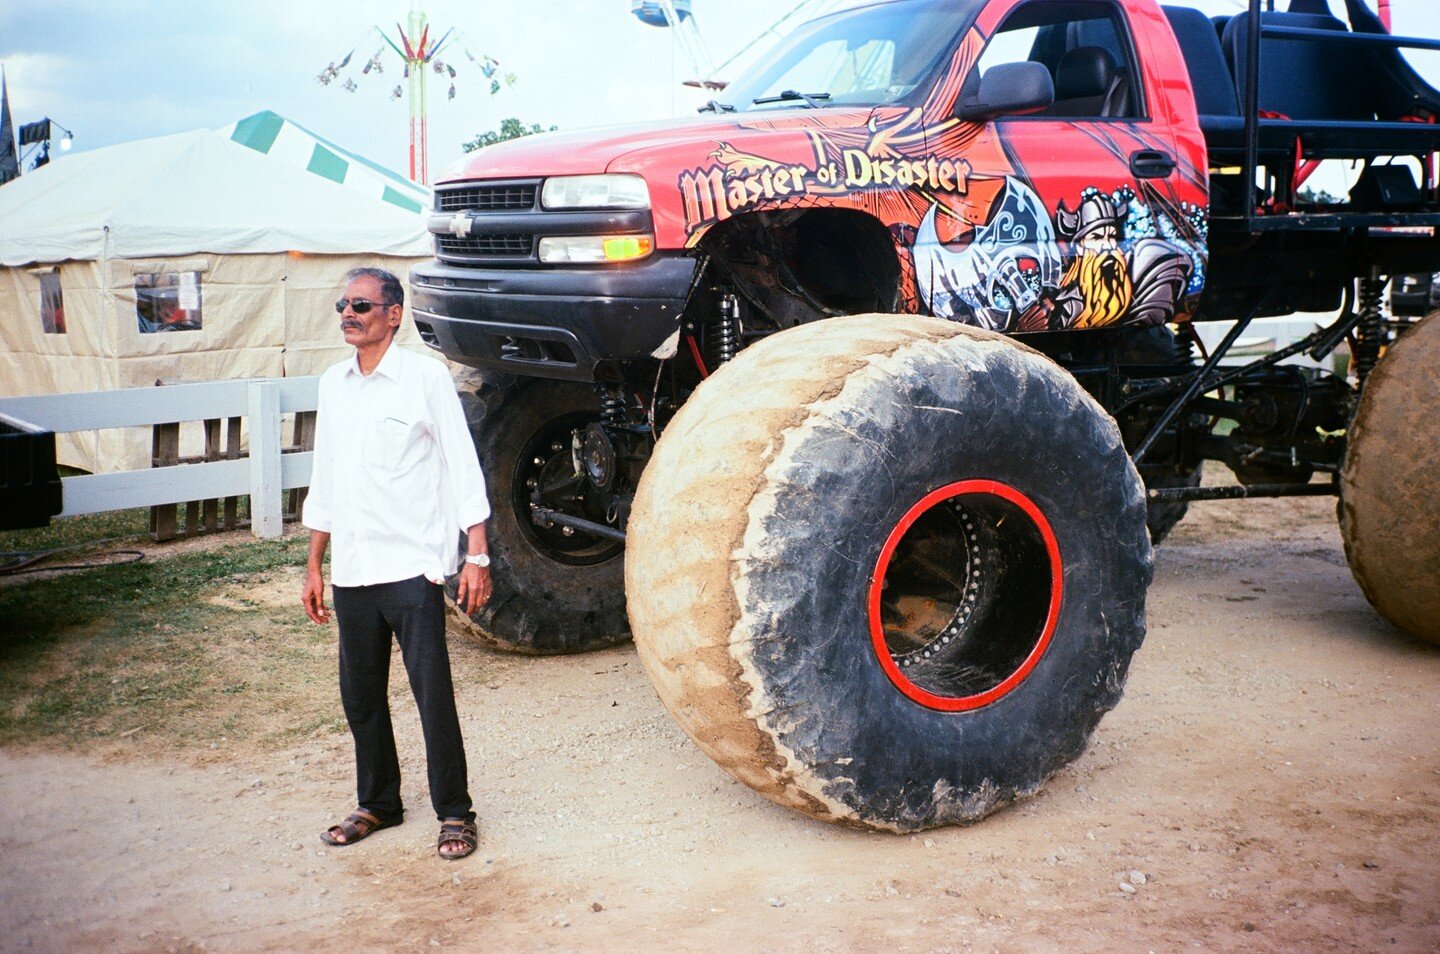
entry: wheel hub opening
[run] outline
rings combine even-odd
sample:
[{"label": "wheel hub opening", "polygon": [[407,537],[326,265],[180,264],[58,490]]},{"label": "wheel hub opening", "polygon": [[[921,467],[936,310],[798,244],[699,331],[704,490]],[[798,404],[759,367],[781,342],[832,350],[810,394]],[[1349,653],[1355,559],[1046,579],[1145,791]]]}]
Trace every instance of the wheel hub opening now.
[{"label": "wheel hub opening", "polygon": [[550,560],[574,566],[595,565],[614,558],[623,551],[623,543],[563,526],[540,527],[531,520],[532,504],[599,523],[606,523],[610,494],[605,490],[597,487],[586,470],[576,473],[574,450],[574,434],[587,423],[584,417],[571,415],[551,422],[532,436],[518,457],[513,484],[512,504],[522,531],[532,544]]},{"label": "wheel hub opening", "polygon": [[870,587],[870,629],[877,657],[893,684],[905,695],[928,707],[952,711],[979,708],[1007,694],[1029,674],[1046,648],[1058,614],[1061,576],[1058,548],[1048,523],[1034,503],[1013,488],[987,481],[967,481],[931,493],[907,512],[887,538]]}]

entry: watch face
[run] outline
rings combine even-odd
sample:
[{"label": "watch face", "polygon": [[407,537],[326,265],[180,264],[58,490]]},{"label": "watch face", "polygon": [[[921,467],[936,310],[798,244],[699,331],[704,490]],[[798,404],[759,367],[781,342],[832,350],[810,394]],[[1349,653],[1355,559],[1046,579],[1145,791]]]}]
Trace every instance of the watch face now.
[{"label": "watch face", "polygon": [[490,559],[488,554],[471,555],[467,554],[464,562],[484,568],[490,566]]}]

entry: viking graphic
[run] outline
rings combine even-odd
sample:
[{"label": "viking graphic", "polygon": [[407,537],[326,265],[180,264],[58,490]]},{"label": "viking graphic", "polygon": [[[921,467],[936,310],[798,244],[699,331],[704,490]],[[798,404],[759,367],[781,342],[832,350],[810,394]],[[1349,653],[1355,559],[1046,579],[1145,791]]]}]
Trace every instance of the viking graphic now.
[{"label": "viking graphic", "polygon": [[1084,199],[1077,214],[1068,212],[1062,203],[1057,214],[1062,234],[1067,236],[1073,257],[1065,273],[1055,300],[1060,326],[1070,328],[1090,328],[1113,324],[1123,320],[1131,305],[1133,290],[1129,266],[1121,246],[1125,209],[1104,193],[1095,193]]},{"label": "viking graphic", "polygon": [[1131,204],[1094,190],[1085,196],[1077,213],[1069,211],[1062,202],[1057,212],[1059,231],[1071,256],[1059,288],[1049,305],[1026,316],[1020,330],[1091,328],[1120,323],[1150,325],[1174,321],[1194,264],[1187,252],[1151,234],[1127,237],[1123,229]]}]

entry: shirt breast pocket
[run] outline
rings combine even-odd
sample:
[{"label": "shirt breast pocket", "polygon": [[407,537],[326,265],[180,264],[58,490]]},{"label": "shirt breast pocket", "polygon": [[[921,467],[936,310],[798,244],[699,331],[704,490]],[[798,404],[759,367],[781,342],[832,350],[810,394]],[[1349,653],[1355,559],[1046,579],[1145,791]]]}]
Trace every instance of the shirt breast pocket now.
[{"label": "shirt breast pocket", "polygon": [[397,418],[387,417],[379,422],[375,427],[367,462],[374,469],[397,474],[409,469],[423,456],[423,430],[418,422],[407,422]]}]

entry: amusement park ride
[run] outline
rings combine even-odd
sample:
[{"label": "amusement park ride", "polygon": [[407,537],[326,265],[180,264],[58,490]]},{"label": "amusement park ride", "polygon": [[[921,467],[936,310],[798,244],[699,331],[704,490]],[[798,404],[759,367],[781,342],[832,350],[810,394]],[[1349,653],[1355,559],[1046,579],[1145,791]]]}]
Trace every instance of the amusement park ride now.
[{"label": "amusement park ride", "polygon": [[[514,73],[501,73],[496,58],[471,53],[463,34],[451,27],[435,39],[427,13],[420,8],[419,0],[412,0],[405,27],[397,22],[391,33],[377,25],[367,28],[338,62],[332,61],[315,77],[321,85],[335,84],[349,93],[359,90],[356,74],[345,71],[358,67],[360,78],[383,75],[385,49],[390,49],[402,60],[402,80],[389,91],[390,100],[406,99],[409,110],[409,177],[420,184],[428,184],[428,84],[431,71],[443,81],[448,78],[447,100],[457,96],[456,81],[460,78],[455,51],[482,74],[492,96],[516,82]],[[781,36],[785,27],[813,17],[836,4],[836,0],[802,0],[730,58],[716,65],[700,33],[693,10],[693,0],[630,0],[631,13],[644,24],[671,30],[674,43],[689,63],[693,78],[685,81],[686,86],[720,90],[726,84],[717,77],[765,38]],[[377,37],[381,42],[371,58],[351,65],[356,51]]]},{"label": "amusement park ride", "polygon": [[[383,56],[387,47],[402,59],[404,85],[397,83],[389,93],[391,100],[406,98],[409,108],[409,178],[422,184],[428,183],[428,84],[430,72],[450,81],[446,97],[453,100],[457,93],[456,82],[460,75],[451,54],[457,51],[488,81],[492,96],[516,81],[513,73],[501,73],[499,61],[487,55],[474,55],[466,44],[464,35],[451,27],[435,39],[427,15],[416,0],[412,0],[406,28],[396,22],[393,35],[378,26],[369,27],[337,63],[333,61],[317,75],[317,82],[327,86],[339,80],[362,44],[377,37],[383,42],[368,60],[358,65],[360,77],[384,74]],[[353,74],[338,85],[349,93],[360,88]],[[447,53],[446,59],[439,58],[441,53]]]}]

